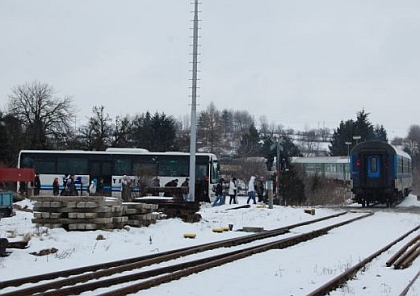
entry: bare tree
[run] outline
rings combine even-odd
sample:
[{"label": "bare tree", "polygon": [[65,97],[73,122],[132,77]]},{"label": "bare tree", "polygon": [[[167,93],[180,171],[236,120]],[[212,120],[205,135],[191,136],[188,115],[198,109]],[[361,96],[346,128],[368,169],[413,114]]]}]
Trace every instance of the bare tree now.
[{"label": "bare tree", "polygon": [[243,159],[242,166],[242,173],[241,177],[248,180],[252,175],[260,177],[268,178],[269,177],[269,173],[266,166],[264,157],[250,157],[248,158]]},{"label": "bare tree", "polygon": [[255,122],[252,116],[246,111],[235,111],[233,114],[234,127],[234,131],[243,134],[248,132],[251,125],[255,124]]},{"label": "bare tree", "polygon": [[420,126],[418,125],[411,125],[407,136],[405,140],[405,144],[406,148],[408,148],[412,156],[419,154],[420,142]]},{"label": "bare tree", "polygon": [[200,113],[199,118],[199,124],[197,132],[198,138],[202,145],[202,146],[207,147],[208,151],[211,152],[220,153],[220,149],[223,145],[222,141],[223,127],[221,117],[221,113],[217,109],[213,103],[211,103],[208,108],[204,111]]},{"label": "bare tree", "polygon": [[329,141],[331,137],[331,132],[329,128],[322,128],[318,130],[318,133],[322,141],[325,142]]},{"label": "bare tree", "polygon": [[261,138],[273,138],[276,133],[277,135],[282,128],[280,124],[280,126],[277,126],[273,123],[269,124],[266,117],[265,116],[261,116],[259,120],[260,122],[260,130],[259,130]]},{"label": "bare tree", "polygon": [[73,117],[74,109],[71,98],[69,97],[60,98],[55,96],[56,92],[52,87],[47,84],[43,84],[36,81],[30,84],[26,83],[22,85],[17,86],[12,89],[12,93],[9,97],[8,110],[9,114],[13,116],[19,120],[23,126],[28,142],[26,145],[27,148],[38,149],[46,149],[54,147],[57,139],[62,139],[71,128],[70,122]]},{"label": "bare tree", "polygon": [[110,115],[104,112],[104,106],[96,107],[96,106],[92,108],[93,115],[86,126],[82,126],[79,131],[80,132],[80,136],[83,140],[82,144],[84,149],[91,150],[95,150],[102,151],[109,147],[111,143],[112,130],[111,121]]},{"label": "bare tree", "polygon": [[133,123],[129,116],[127,115],[124,117],[117,116],[115,120],[115,128],[113,131],[113,140],[111,144],[114,147],[119,147],[124,148],[131,147],[130,135],[132,132]]},{"label": "bare tree", "polygon": [[316,152],[319,151],[319,140],[317,135],[317,131],[313,129],[299,133],[299,139],[301,143],[300,150],[304,153],[309,156],[316,156]]}]

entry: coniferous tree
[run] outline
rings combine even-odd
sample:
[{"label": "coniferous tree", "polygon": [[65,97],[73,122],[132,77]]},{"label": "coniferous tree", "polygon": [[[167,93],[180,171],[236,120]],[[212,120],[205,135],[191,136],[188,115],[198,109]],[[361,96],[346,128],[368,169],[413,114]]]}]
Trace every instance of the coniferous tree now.
[{"label": "coniferous tree", "polygon": [[387,142],[388,141],[387,134],[387,133],[383,125],[376,125],[374,128],[374,139]]},{"label": "coniferous tree", "polygon": [[6,123],[1,112],[0,113],[0,165],[3,165],[7,163],[7,159],[9,155],[9,148],[7,136]]},{"label": "coniferous tree", "polygon": [[305,193],[305,186],[303,182],[299,177],[296,170],[295,170],[294,166],[290,166],[288,170],[281,172],[279,177],[280,183],[280,194],[282,198],[285,205],[301,205],[305,202],[306,198]]},{"label": "coniferous tree", "polygon": [[149,150],[154,151],[176,151],[179,149],[176,145],[176,135],[175,120],[171,117],[164,114],[160,114],[156,112],[151,118],[152,144]]},{"label": "coniferous tree", "polygon": [[[363,110],[358,112],[356,121],[351,120],[347,120],[346,122],[341,121],[339,126],[333,133],[332,138],[330,142],[331,144],[329,147],[331,156],[343,156],[348,154],[348,149],[352,147],[359,142],[372,140],[376,140],[387,141],[387,135],[385,130],[383,126],[377,126],[374,128],[372,124],[368,119],[369,114]],[[355,139],[356,135],[359,139]]]},{"label": "coniferous tree", "polygon": [[258,131],[254,125],[255,124],[251,124],[248,133],[244,134],[240,142],[240,146],[238,150],[238,155],[243,157],[256,156],[262,155],[261,154],[261,147],[259,135]]},{"label": "coniferous tree", "polygon": [[133,122],[133,125],[131,137],[134,146],[156,152],[171,151],[177,151],[176,140],[175,142],[176,136],[175,120],[171,117],[166,116],[163,112],[162,114],[156,113],[152,116],[147,112],[140,116],[136,116]]},{"label": "coniferous tree", "polygon": [[335,130],[334,130],[331,141],[330,140],[331,145],[329,145],[330,155],[333,156],[342,156],[347,155],[349,147],[347,146],[346,142],[351,143],[353,135],[353,130],[354,122],[353,120],[349,120],[345,122],[341,121],[339,127]]}]

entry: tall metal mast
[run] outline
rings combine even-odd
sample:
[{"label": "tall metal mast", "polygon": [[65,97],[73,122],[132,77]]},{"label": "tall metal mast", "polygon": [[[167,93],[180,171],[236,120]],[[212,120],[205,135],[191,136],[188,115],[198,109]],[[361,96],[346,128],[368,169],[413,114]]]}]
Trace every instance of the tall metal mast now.
[{"label": "tall metal mast", "polygon": [[195,0],[194,7],[193,33],[193,55],[192,82],[192,90],[191,119],[190,142],[190,165],[189,176],[190,180],[189,185],[189,200],[195,201],[195,180],[196,170],[195,172],[196,164],[196,125],[197,127],[196,118],[196,109],[197,87],[197,70],[198,58],[197,60],[198,52],[198,0]]}]

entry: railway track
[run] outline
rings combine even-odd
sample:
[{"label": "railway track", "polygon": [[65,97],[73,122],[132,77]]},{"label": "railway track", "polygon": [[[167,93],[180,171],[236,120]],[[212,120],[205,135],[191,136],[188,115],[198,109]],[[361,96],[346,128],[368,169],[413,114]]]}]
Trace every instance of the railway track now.
[{"label": "railway track", "polygon": [[[272,230],[233,239],[225,240],[167,252],[90,266],[58,272],[0,282],[0,289],[5,292],[0,295],[62,295],[79,294],[90,291],[106,288],[106,291],[98,295],[122,295],[136,292],[165,283],[230,262],[272,249],[286,248],[328,233],[332,229],[372,215],[371,211],[357,217],[301,234],[268,242],[261,242],[257,245],[246,247],[216,255],[146,270],[141,270],[151,265],[218,248],[223,248],[237,246],[269,238],[274,238],[286,233],[291,229],[302,226],[334,218],[345,214],[348,212],[341,212],[337,214]],[[19,287],[23,285],[26,287],[12,289],[11,287]],[[118,287],[124,282],[125,288]],[[39,284],[31,284],[43,282]]]},{"label": "railway track", "polygon": [[[326,295],[337,288],[345,284],[348,280],[353,279],[359,270],[366,267],[368,263],[369,263],[373,260],[378,257],[386,251],[390,249],[390,248],[406,238],[411,234],[420,229],[420,225],[415,227],[406,233],[376,251],[369,256],[362,260],[356,264],[350,267],[345,271],[339,275],[310,293],[306,296],[319,296]],[[414,278],[414,282],[417,279],[418,275]]]}]

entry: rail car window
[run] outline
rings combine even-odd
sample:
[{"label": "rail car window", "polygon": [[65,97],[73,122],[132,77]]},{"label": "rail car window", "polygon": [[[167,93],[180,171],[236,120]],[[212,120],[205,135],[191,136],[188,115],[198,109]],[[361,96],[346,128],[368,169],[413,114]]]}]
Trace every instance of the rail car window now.
[{"label": "rail car window", "polygon": [[376,155],[369,155],[367,158],[367,176],[370,178],[379,178],[381,174],[380,169],[381,171],[380,164],[380,157]]},{"label": "rail car window", "polygon": [[375,157],[371,157],[370,160],[370,171],[374,173],[377,172],[377,158]]},{"label": "rail car window", "polygon": [[400,158],[399,165],[399,173],[403,173],[404,171],[404,160],[401,156]]}]

